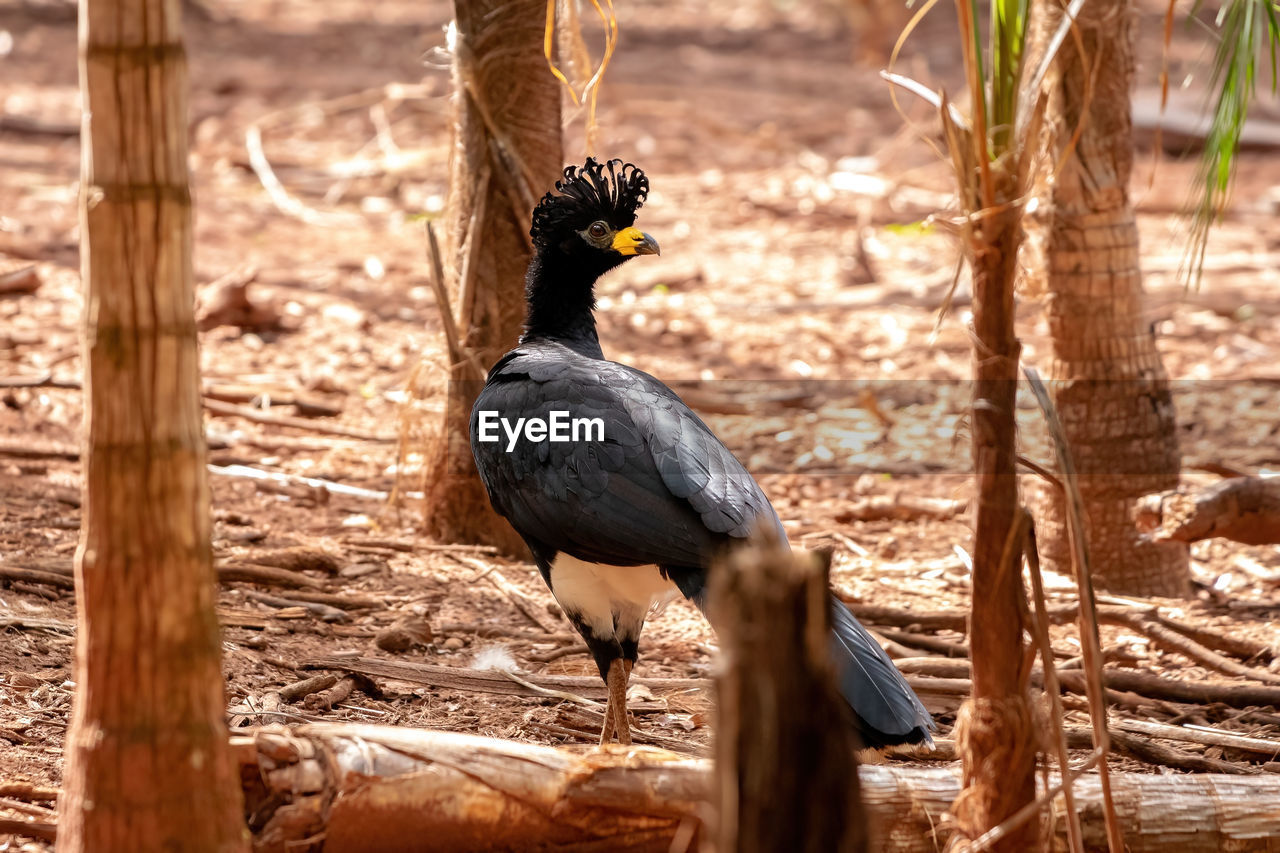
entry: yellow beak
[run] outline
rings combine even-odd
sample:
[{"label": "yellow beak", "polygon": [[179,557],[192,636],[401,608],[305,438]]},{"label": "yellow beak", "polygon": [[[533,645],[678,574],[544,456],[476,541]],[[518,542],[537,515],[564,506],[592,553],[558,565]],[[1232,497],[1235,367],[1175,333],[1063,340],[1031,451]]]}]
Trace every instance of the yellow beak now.
[{"label": "yellow beak", "polygon": [[616,232],[611,248],[625,256],[647,254],[660,255],[659,245],[651,236],[634,227],[629,227]]}]

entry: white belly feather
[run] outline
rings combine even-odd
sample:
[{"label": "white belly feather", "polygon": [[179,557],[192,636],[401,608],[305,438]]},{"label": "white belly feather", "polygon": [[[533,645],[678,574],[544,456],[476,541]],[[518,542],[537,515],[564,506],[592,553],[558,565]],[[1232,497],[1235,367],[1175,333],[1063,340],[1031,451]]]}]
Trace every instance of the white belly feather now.
[{"label": "white belly feather", "polygon": [[573,613],[601,639],[615,636],[615,622],[618,635],[634,638],[651,610],[660,610],[680,593],[671,581],[662,576],[656,565],[616,566],[585,562],[562,552],[553,560],[550,576],[553,595],[566,612]]}]

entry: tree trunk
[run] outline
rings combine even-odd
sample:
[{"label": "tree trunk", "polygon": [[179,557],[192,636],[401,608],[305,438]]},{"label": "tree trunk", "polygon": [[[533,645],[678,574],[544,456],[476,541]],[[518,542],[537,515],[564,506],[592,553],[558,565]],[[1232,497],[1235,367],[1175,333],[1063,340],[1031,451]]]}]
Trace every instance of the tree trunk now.
[{"label": "tree trunk", "polygon": [[[257,853],[407,853],[424,849],[424,838],[434,853],[480,853],[511,850],[650,851],[690,850],[714,791],[711,762],[642,747],[584,752],[451,733],[365,725],[311,724],[291,732],[261,729],[253,740],[237,737]],[[1113,797],[1130,853],[1249,853],[1279,853],[1280,779],[1273,775],[1161,775],[1130,773],[1112,775]],[[935,853],[948,848],[957,831],[944,814],[960,792],[960,775],[950,768],[887,765],[861,767],[858,773],[870,831],[882,853]],[[1074,783],[1087,851],[1107,851],[1098,776],[1088,773]],[[793,814],[778,814],[778,822],[791,827],[794,844],[781,849],[799,849],[807,829]],[[1052,850],[1067,850],[1063,820],[1053,824]],[[1057,784],[1058,773],[1048,773],[1048,785]]]},{"label": "tree trunk", "polygon": [[[963,706],[957,720],[957,736],[964,765],[965,791],[953,806],[962,834],[971,839],[996,826],[1034,799],[1037,744],[1026,681],[1020,677],[1023,654],[1023,617],[1027,603],[1021,580],[1022,538],[1013,534],[1019,496],[1015,468],[1015,395],[1020,346],[1014,332],[1014,282],[1022,233],[1019,214],[1013,204],[1003,204],[978,219],[970,253],[973,282],[974,384],[971,412],[973,461],[977,488],[973,554],[973,585],[969,630],[973,672],[973,698]],[[991,848],[1000,852],[1037,850],[1038,827],[1033,820]],[[990,164],[999,202],[1009,201],[1015,194],[1013,177],[1000,161]]]},{"label": "tree trunk", "polygon": [[178,0],[85,0],[80,9],[80,74],[84,107],[81,224],[85,314],[84,328],[85,446],[84,520],[76,562],[78,629],[75,708],[67,741],[66,794],[61,803],[58,848],[63,853],[133,851],[247,851],[239,773],[228,747],[210,542],[209,499],[199,386],[191,261],[191,210],[187,161],[186,69]]},{"label": "tree trunk", "polygon": [[[1144,317],[1136,219],[1128,196],[1133,150],[1129,92],[1133,73],[1132,14],[1130,0],[1102,0],[1085,6],[1076,25],[1084,50],[1083,59],[1075,36],[1068,38],[1058,54],[1046,83],[1050,94],[1046,128],[1054,161],[1063,165],[1051,181],[1046,218],[1047,306],[1052,343],[1048,379],[1075,460],[1086,517],[1086,539],[1096,581],[1111,591],[1135,595],[1184,596],[1190,593],[1188,554],[1184,544],[1154,541],[1140,534],[1130,515],[1137,497],[1177,486],[1180,460],[1168,381],[1149,322]],[[1043,554],[1050,568],[1068,574],[1071,570],[1064,505],[1058,492],[1047,494],[1039,527]],[[1062,15],[1057,0],[1040,0],[1034,15],[1042,37],[1052,32]],[[1073,135],[1083,122],[1078,143],[1068,150]]]},{"label": "tree trunk", "polygon": [[858,795],[857,742],[844,701],[836,692],[830,649],[828,565],[818,556],[764,547],[731,553],[712,571],[711,606],[723,651],[717,681],[718,708],[716,736],[717,816],[717,850],[721,853],[773,853],[777,851],[864,851],[868,849],[866,818]]},{"label": "tree trunk", "polygon": [[482,384],[483,372],[518,341],[524,314],[524,278],[532,254],[529,233],[533,206],[561,174],[560,86],[549,70],[543,51],[546,4],[540,0],[455,0],[454,79],[457,109],[447,217],[451,234],[451,292],[464,349],[471,357],[452,367],[443,435],[433,452],[428,499],[431,533],[446,540],[492,544],[518,554],[525,548],[508,523],[495,514],[475,470],[469,446],[469,413]]}]

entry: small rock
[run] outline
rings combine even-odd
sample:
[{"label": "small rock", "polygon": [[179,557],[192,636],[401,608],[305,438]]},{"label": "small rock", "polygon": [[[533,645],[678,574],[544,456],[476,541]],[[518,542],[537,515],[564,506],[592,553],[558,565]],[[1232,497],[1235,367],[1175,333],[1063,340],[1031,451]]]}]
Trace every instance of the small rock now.
[{"label": "small rock", "polygon": [[446,650],[453,651],[461,649],[465,644],[461,638],[455,637],[451,637],[444,641],[443,646]]}]

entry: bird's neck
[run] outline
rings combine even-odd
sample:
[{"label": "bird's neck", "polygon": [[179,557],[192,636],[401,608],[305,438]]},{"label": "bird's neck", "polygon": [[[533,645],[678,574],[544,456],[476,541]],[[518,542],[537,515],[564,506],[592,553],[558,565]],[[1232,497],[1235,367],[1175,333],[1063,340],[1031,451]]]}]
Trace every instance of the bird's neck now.
[{"label": "bird's neck", "polygon": [[522,343],[541,339],[558,341],[584,355],[595,358],[603,358],[594,317],[594,285],[599,272],[581,267],[558,253],[538,252],[532,261],[526,279],[526,295],[527,309]]}]

